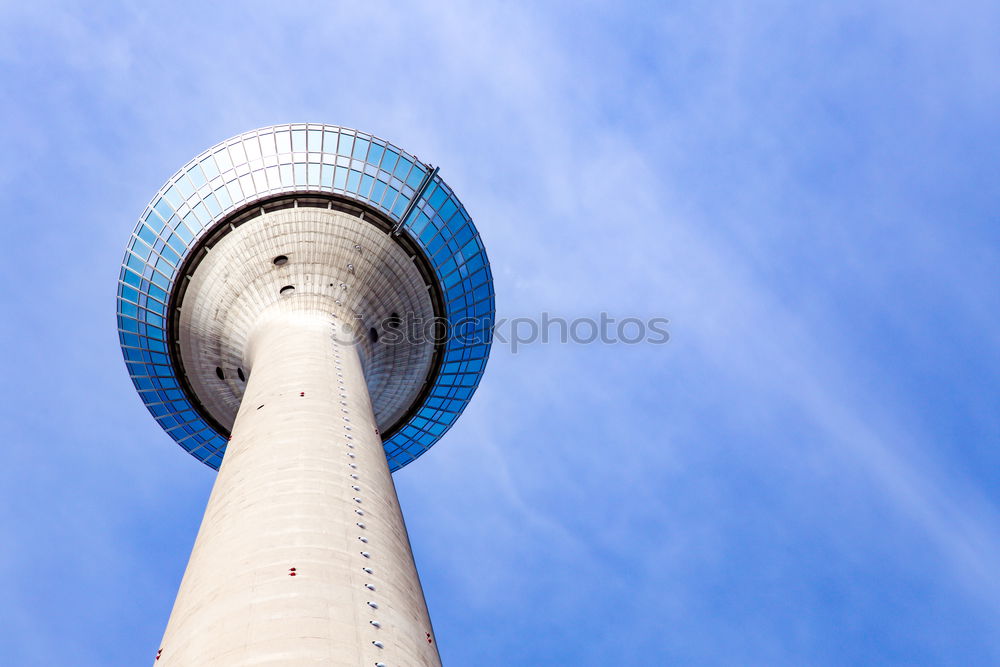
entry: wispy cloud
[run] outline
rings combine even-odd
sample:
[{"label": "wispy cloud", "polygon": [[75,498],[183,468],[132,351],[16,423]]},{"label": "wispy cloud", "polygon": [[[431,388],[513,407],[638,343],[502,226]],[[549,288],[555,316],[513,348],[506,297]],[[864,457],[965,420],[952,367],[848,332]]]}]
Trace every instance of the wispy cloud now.
[{"label": "wispy cloud", "polygon": [[[162,180],[205,146],[250,127],[298,119],[342,123],[384,135],[440,166],[477,220],[493,262],[501,314],[669,316],[673,341],[658,347],[536,346],[514,356],[498,348],[475,401],[446,439],[396,478],[447,664],[841,663],[903,661],[984,663],[1000,656],[990,632],[997,620],[996,388],[997,355],[995,115],[1000,101],[992,4],[971,2],[956,11],[894,3],[680,5],[585,3],[544,5],[385,3],[328,7],[304,2],[100,7],[43,2],[0,8],[5,152],[0,158],[4,244],[18,253],[0,269],[7,285],[2,341],[21,352],[4,361],[10,382],[0,416],[11,437],[1,524],[12,545],[0,560],[10,586],[0,612],[17,631],[0,643],[0,658],[12,664],[50,664],[69,646],[79,664],[133,664],[154,652],[212,476],[169,444],[131,394],[110,328],[115,266],[133,219]],[[50,583],[36,573],[61,571]]]}]

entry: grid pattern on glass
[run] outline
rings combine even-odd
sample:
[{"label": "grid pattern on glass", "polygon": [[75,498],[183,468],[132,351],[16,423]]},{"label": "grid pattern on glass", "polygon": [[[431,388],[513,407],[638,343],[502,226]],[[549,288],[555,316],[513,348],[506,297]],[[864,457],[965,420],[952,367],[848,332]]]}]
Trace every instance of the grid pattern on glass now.
[{"label": "grid pattern on glass", "polygon": [[225,453],[227,438],[201,419],[174,374],[165,332],[168,297],[186,253],[223,217],[249,203],[279,195],[300,192],[328,192],[361,202],[399,223],[403,213],[402,228],[423,249],[439,281],[449,322],[464,334],[448,340],[436,381],[412,419],[383,444],[391,470],[397,470],[422,454],[448,430],[467,405],[483,374],[491,343],[495,306],[492,278],[487,255],[474,224],[457,197],[436,173],[419,194],[417,190],[430,169],[410,154],[377,137],[346,128],[316,124],[291,124],[264,128],[239,135],[209,149],[183,167],[158,192],[140,218],[128,244],[120,274],[117,303],[119,334],[127,369],[145,405],[167,433],[195,457],[217,470]]}]

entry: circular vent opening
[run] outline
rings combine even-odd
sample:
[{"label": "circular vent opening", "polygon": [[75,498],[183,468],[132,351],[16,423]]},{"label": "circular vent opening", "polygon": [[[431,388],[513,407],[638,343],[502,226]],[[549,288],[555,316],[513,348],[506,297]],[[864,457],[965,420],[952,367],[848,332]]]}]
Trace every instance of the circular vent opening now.
[{"label": "circular vent opening", "polygon": [[215,372],[217,376],[220,380],[224,380],[225,378],[223,371],[220,367],[216,367]]},{"label": "circular vent opening", "polygon": [[284,255],[277,255],[272,261],[275,266],[282,266],[288,263],[288,257]]},{"label": "circular vent opening", "polygon": [[285,296],[289,295],[295,291],[295,287],[291,285],[286,285],[279,290],[279,294]]}]

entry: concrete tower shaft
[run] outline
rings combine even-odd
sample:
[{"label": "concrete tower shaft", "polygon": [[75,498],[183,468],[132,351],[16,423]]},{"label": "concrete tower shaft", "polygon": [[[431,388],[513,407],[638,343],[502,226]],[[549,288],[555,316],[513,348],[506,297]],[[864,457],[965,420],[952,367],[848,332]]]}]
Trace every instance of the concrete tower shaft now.
[{"label": "concrete tower shaft", "polygon": [[[430,364],[431,342],[401,342],[391,346],[374,340],[370,333],[384,318],[431,314],[431,300],[413,261],[390,236],[357,217],[325,209],[297,208],[264,215],[244,223],[219,240],[196,267],[181,301],[179,341],[185,373],[206,409],[233,431],[161,645],[157,664],[177,666],[296,665],[440,665],[440,660],[378,427],[397,418],[417,395]],[[380,408],[373,409],[373,394],[379,396]]]},{"label": "concrete tower shaft", "polygon": [[229,449],[218,476],[161,645],[159,664],[184,667],[254,665],[440,665],[437,649],[393,484],[375,425],[356,346],[338,339],[338,321],[326,312],[306,309],[267,319],[252,333],[253,369],[235,424]]}]

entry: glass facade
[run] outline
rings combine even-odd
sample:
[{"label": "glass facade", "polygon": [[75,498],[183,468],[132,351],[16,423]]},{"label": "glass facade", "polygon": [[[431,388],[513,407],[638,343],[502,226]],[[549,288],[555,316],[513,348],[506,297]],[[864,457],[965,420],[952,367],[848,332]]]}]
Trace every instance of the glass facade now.
[{"label": "glass facade", "polygon": [[182,168],[158,192],[140,218],[128,244],[120,274],[117,303],[119,334],[127,369],[145,405],[171,437],[198,459],[217,470],[225,453],[227,438],[202,420],[174,374],[166,329],[168,298],[184,257],[220,219],[252,202],[299,192],[327,192],[370,206],[398,224],[424,252],[436,274],[445,302],[445,316],[453,326],[461,324],[462,335],[448,339],[436,382],[411,420],[383,444],[391,470],[397,470],[422,454],[448,430],[467,405],[482,376],[490,349],[495,308],[492,277],[486,253],[474,224],[457,197],[443,180],[415,157],[381,139],[350,129],[320,124],[295,124],[274,126],[248,132],[213,146]]}]

